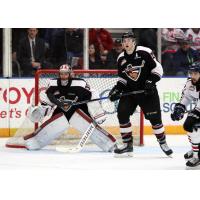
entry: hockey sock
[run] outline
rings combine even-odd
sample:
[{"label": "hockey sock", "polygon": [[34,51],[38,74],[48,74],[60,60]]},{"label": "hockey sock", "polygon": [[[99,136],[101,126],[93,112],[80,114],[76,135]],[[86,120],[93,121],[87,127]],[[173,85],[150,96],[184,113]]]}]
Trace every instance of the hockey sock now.
[{"label": "hockey sock", "polygon": [[155,134],[156,137],[159,143],[166,143],[166,137],[164,133],[165,132],[159,134]]},{"label": "hockey sock", "polygon": [[193,157],[199,158],[199,144],[196,144],[192,143]]},{"label": "hockey sock", "polygon": [[125,124],[120,124],[120,130],[122,138],[123,143],[127,143],[131,142],[129,143],[133,142],[132,131],[131,127],[131,123],[129,122]]}]

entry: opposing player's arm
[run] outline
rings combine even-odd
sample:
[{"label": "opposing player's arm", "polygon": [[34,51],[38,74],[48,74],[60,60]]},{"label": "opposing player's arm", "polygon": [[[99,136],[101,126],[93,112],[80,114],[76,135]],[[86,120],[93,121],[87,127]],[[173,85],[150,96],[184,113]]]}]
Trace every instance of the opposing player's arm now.
[{"label": "opposing player's arm", "polygon": [[190,86],[192,86],[191,80],[189,78],[185,85],[182,91],[182,96],[181,94],[180,102],[178,102],[186,107],[193,101],[195,100],[193,96],[192,97],[191,93],[193,89],[191,88],[194,88]]},{"label": "opposing player's arm", "polygon": [[187,105],[189,105],[194,99],[190,93],[191,87],[190,88],[191,84],[191,82],[192,81],[188,80],[182,91],[182,93],[180,101],[177,103],[175,105],[173,112],[171,114],[171,119],[174,121],[178,121],[182,119],[186,110]]}]

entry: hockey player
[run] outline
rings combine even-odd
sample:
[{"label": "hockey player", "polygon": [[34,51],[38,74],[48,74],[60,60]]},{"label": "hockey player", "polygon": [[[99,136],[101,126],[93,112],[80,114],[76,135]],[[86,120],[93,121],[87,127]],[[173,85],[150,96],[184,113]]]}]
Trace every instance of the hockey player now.
[{"label": "hockey player", "polygon": [[191,168],[195,168],[195,167],[200,165],[200,131],[199,127],[200,119],[200,99],[199,101],[200,95],[200,62],[198,61],[189,66],[189,73],[191,77],[187,81],[185,86],[182,92],[182,96],[180,100],[180,102],[175,105],[174,110],[171,115],[171,117],[173,121],[177,121],[182,119],[186,110],[187,105],[191,103],[195,103],[195,108],[189,112],[185,121],[183,125],[184,130],[188,132],[187,133],[188,137],[190,144],[191,142],[192,150],[183,155],[186,160],[186,167]]},{"label": "hockey player", "polygon": [[122,35],[122,43],[124,50],[119,56],[117,60],[118,64],[118,73],[119,79],[117,83],[109,93],[110,99],[112,101],[119,99],[119,94],[134,91],[140,90],[144,90],[145,92],[140,94],[121,97],[119,101],[117,112],[120,126],[120,130],[122,138],[124,144],[122,148],[116,148],[114,151],[116,155],[122,155],[126,154],[132,157],[133,147],[133,139],[132,135],[130,117],[135,111],[137,106],[139,105],[144,113],[145,118],[149,120],[152,126],[153,131],[159,143],[161,148],[165,154],[169,156],[173,153],[166,143],[166,138],[161,118],[160,103],[158,92],[156,88],[156,83],[161,79],[163,72],[162,66],[156,59],[151,49],[141,46],[136,46],[136,40],[132,32],[127,32]]},{"label": "hockey player", "polygon": [[[29,118],[34,122],[40,121],[47,115],[51,112],[53,105],[57,106],[52,115],[50,119],[45,122],[34,132],[21,138],[17,141],[13,142],[12,140],[7,143],[6,147],[22,147],[26,148],[30,150],[35,150],[40,149],[49,144],[55,139],[59,137],[63,132],[67,130],[70,125],[77,129],[83,134],[91,124],[95,121],[95,129],[90,137],[91,141],[105,151],[112,151],[116,142],[115,138],[106,131],[101,128],[98,124],[102,124],[106,118],[105,113],[101,106],[101,104],[97,101],[90,102],[86,104],[77,105],[73,106],[72,103],[96,98],[100,98],[96,91],[92,90],[85,80],[78,78],[74,78],[72,74],[73,74],[71,67],[68,65],[62,65],[59,69],[59,78],[50,80],[48,89],[46,91],[47,98],[42,100],[44,102],[40,106],[31,108],[29,111]],[[20,141],[23,144],[15,144]],[[49,105],[44,105],[47,103]]]}]

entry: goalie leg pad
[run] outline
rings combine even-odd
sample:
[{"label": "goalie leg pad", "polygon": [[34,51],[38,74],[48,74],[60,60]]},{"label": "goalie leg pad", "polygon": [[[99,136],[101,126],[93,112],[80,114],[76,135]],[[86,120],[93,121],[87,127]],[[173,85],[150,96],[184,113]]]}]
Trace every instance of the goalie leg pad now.
[{"label": "goalie leg pad", "polygon": [[24,138],[26,146],[27,149],[32,150],[37,150],[42,148],[51,143],[54,139],[58,138],[61,134],[68,129],[69,125],[69,124],[65,116],[61,113],[52,117],[44,123],[34,132],[33,133],[26,136]]},{"label": "goalie leg pad", "polygon": [[103,151],[108,152],[112,152],[114,150],[114,146],[116,143],[116,139],[109,133],[105,130],[99,126],[97,126],[90,138],[93,143],[97,144],[97,146],[99,146]]},{"label": "goalie leg pad", "polygon": [[[116,140],[113,136],[103,129],[101,127],[97,126],[93,133],[90,137],[91,141],[104,151],[107,152],[112,151],[116,142]],[[89,125],[93,122],[91,118],[82,111],[83,110],[78,109],[73,115],[69,121],[70,125],[71,125],[76,129],[82,134],[86,131]]]}]

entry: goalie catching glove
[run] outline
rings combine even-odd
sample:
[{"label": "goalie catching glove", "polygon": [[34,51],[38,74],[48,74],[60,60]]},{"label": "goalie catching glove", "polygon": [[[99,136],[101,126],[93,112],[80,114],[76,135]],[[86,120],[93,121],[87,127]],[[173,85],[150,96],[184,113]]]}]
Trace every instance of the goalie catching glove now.
[{"label": "goalie catching glove", "polygon": [[37,106],[30,106],[28,109],[27,116],[33,123],[38,122],[42,122],[45,116],[49,116],[52,113],[53,107],[48,105],[41,105]]},{"label": "goalie catching glove", "polygon": [[[90,102],[86,105],[88,105],[88,110],[90,114],[94,121],[98,124],[102,124],[106,119],[105,111],[103,109],[99,101],[92,101],[94,102]],[[95,91],[91,91],[92,93],[92,98],[90,99],[94,99],[99,98],[99,94]]]},{"label": "goalie catching glove", "polygon": [[186,110],[185,105],[179,103],[175,104],[175,105],[173,113],[171,113],[171,119],[174,121],[178,121],[182,119],[184,115],[185,111]]}]

